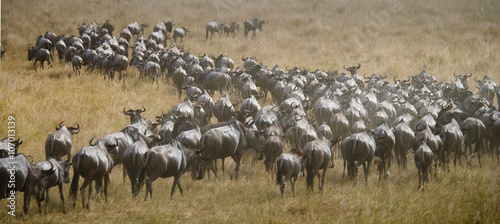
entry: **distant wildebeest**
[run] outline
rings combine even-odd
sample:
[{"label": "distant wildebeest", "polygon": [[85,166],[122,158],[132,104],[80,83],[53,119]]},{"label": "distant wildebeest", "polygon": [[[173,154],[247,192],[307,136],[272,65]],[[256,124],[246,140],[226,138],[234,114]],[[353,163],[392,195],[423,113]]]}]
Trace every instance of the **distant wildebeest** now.
[{"label": "distant wildebeest", "polygon": [[[23,154],[18,154],[10,158],[0,158],[0,199],[5,198],[16,197],[12,192],[18,192],[16,191],[24,192],[24,201],[23,210],[25,214],[28,214],[28,210],[31,197],[34,197],[39,202],[43,199],[43,195],[45,188],[47,185],[47,181],[46,177],[51,175],[55,172],[52,166],[47,170],[42,171],[37,169]],[[14,177],[14,183],[10,182]]]},{"label": "distant wildebeest", "polygon": [[412,144],[414,140],[415,136],[413,131],[409,125],[405,122],[401,122],[398,124],[392,129],[395,139],[394,151],[396,159],[399,169],[406,169],[407,157],[406,155],[408,150],[412,148]]},{"label": "distant wildebeest", "polygon": [[215,19],[214,21],[210,21],[206,26],[206,40],[208,40],[208,35],[210,32],[210,39],[212,39],[213,33],[217,32],[219,35],[223,32],[223,28],[224,24],[218,23]]},{"label": "distant wildebeest", "polygon": [[228,25],[229,24],[225,24],[223,27],[223,28],[224,35],[225,33],[227,38],[228,36],[231,32],[234,38],[237,32],[239,32],[239,24],[235,22],[232,22]]},{"label": "distant wildebeest", "polygon": [[264,20],[260,20],[256,18],[251,18],[253,19],[246,20],[244,23],[244,29],[245,37],[247,37],[249,31],[253,31],[252,39],[255,38],[255,30],[258,29],[260,30],[258,31],[262,31],[262,26],[265,22]]},{"label": "distant wildebeest", "polygon": [[160,31],[165,35],[166,35],[170,32],[172,32],[173,25],[175,25],[172,21],[168,21],[166,22],[161,22],[154,27],[153,31],[155,32]]},{"label": "distant wildebeest", "polygon": [[265,159],[264,163],[265,165],[266,171],[271,172],[271,174],[274,174],[275,170],[274,170],[277,158],[283,153],[284,147],[284,143],[280,136],[269,136],[271,137],[267,138],[264,144],[263,155],[264,153]]},{"label": "distant wildebeest", "polygon": [[294,189],[295,191],[295,183],[301,170],[301,165],[299,156],[295,153],[290,153],[282,154],[277,158],[276,163],[277,173],[276,180],[276,184],[280,185],[280,189],[282,197],[283,197],[286,181],[290,180],[291,183],[292,195],[295,196]]},{"label": "distant wildebeest", "polygon": [[[486,128],[482,121],[473,117],[469,117],[460,124],[460,128],[464,135],[464,143],[465,147],[464,152],[469,157],[467,163],[469,164],[471,163],[471,159],[477,156],[479,161],[479,165],[481,166],[481,155],[485,149],[485,142],[487,134],[486,132]],[[472,151],[472,144],[476,145],[474,151]]]},{"label": "distant wildebeest", "polygon": [[147,26],[147,24],[140,24],[136,21],[133,23],[128,24],[126,28],[129,30],[132,35],[139,35],[144,32],[144,28],[148,27]]},{"label": "distant wildebeest", "polygon": [[183,38],[187,36],[188,31],[187,28],[183,27],[179,27],[181,28],[175,28],[174,30],[173,37],[175,44],[177,38],[181,38],[181,43],[183,42]]},{"label": "distant wildebeest", "polygon": [[[92,192],[92,187],[91,182],[96,181],[96,190],[98,193],[101,189],[103,180],[104,180],[104,187],[103,191],[106,202],[107,200],[108,186],[110,182],[109,175],[113,167],[113,159],[109,152],[111,150],[115,149],[119,144],[109,145],[105,145],[103,141],[93,144],[91,139],[89,143],[91,145],[81,148],[72,158],[74,176],[71,183],[69,196],[73,199],[73,208],[76,204],[76,201],[80,175],[84,178],[84,182],[80,188],[82,200],[82,208],[89,208],[90,197]],[[88,186],[89,188],[87,203],[85,203],[85,198],[84,191]]]},{"label": "distant wildebeest", "polygon": [[[45,187],[46,191],[45,202],[45,214],[47,211],[49,200],[49,188],[54,186],[58,186],[59,190],[63,213],[66,213],[64,202],[63,189],[63,183],[69,183],[69,170],[72,164],[67,161],[59,161],[53,158],[50,158],[46,161],[40,162],[36,164],[37,170],[49,170],[53,169],[54,173],[47,177],[47,184]],[[40,207],[40,202],[38,204]]]},{"label": "distant wildebeest", "polygon": [[51,57],[50,51],[44,48],[35,47],[32,47],[28,48],[28,60],[30,61],[34,60],[34,68],[36,72],[36,64],[39,60],[40,62],[40,67],[44,68],[44,62],[47,61],[49,66],[51,66],[50,59],[50,55]]},{"label": "distant wildebeest", "polygon": [[52,157],[61,160],[61,156],[67,155],[67,161],[69,162],[71,158],[72,136],[80,132],[80,127],[77,122],[77,127],[67,127],[61,122],[58,127],[55,128],[56,132],[49,134],[46,140],[45,145],[45,154],[46,160]]}]

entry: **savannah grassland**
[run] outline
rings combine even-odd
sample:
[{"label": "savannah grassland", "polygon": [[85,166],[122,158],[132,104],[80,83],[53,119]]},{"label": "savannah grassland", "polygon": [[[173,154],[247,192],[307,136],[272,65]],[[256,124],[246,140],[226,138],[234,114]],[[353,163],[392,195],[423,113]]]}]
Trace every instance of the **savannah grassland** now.
[{"label": "savannah grassland", "polygon": [[[488,75],[500,83],[500,2],[491,0],[395,1],[388,0],[366,1],[327,0],[309,1],[224,1],[75,1],[53,0],[46,1],[8,0],[1,3],[1,43],[7,52],[1,63],[0,88],[0,136],[7,136],[7,116],[14,115],[17,123],[16,131],[24,142],[19,150],[35,161],[44,161],[44,143],[46,137],[61,120],[70,125],[81,124],[81,133],[73,137],[73,154],[94,136],[98,137],[118,131],[131,121],[121,113],[123,107],[132,108],[147,107],[144,117],[150,119],[180,102],[170,84],[140,83],[136,68],[129,68],[129,76],[124,83],[106,81],[101,74],[83,71],[80,77],[68,77],[73,71],[57,59],[49,69],[34,71],[32,63],[27,61],[27,45],[34,45],[37,36],[48,31],[66,35],[77,34],[76,25],[95,21],[101,25],[108,19],[116,26],[115,35],[130,22],[148,23],[145,33],[150,34],[155,23],[172,19],[177,27],[184,26],[191,30],[184,42],[185,49],[193,53],[224,53],[235,60],[236,66],[241,66],[241,56],[256,56],[258,61],[268,66],[295,67],[344,71],[341,67],[361,63],[360,74],[386,74],[390,77],[406,78],[424,69],[443,81],[450,82],[454,74]],[[424,192],[417,192],[417,172],[413,162],[413,156],[410,152],[408,170],[400,171],[393,165],[388,181],[377,181],[374,165],[367,186],[342,180],[342,163],[340,158],[335,159],[335,168],[328,170],[323,192],[317,193],[317,180],[314,192],[307,192],[304,176],[297,181],[296,197],[292,198],[288,184],[285,197],[280,197],[279,189],[260,161],[253,165],[249,158],[243,159],[239,180],[230,180],[227,173],[219,177],[195,181],[186,175],[181,180],[184,190],[183,196],[176,192],[171,201],[169,197],[172,179],[160,179],[153,183],[153,199],[143,202],[144,191],[135,199],[131,198],[129,180],[124,185],[121,179],[122,165],[115,166],[111,175],[112,183],[107,203],[102,196],[92,196],[90,210],[82,209],[80,195],[74,209],[66,198],[67,214],[62,214],[60,200],[56,189],[52,189],[48,214],[38,214],[33,200],[27,217],[22,212],[22,194],[17,194],[16,216],[10,222],[49,223],[162,223],[166,222],[197,223],[470,223],[500,223],[500,165],[487,154],[481,169],[476,161],[469,167],[462,165],[432,177]],[[266,20],[262,33],[258,31],[256,40],[244,39],[242,29],[235,38],[217,37],[205,42],[205,24],[213,19],[223,22],[237,21],[242,26],[243,21],[254,16]],[[3,199],[0,208],[0,220],[5,223],[7,216]],[[226,162],[227,171],[235,167],[229,158]],[[64,196],[68,195],[69,185],[64,185]],[[475,92],[475,83],[470,81],[470,85]],[[269,102],[269,97],[260,104]]]}]

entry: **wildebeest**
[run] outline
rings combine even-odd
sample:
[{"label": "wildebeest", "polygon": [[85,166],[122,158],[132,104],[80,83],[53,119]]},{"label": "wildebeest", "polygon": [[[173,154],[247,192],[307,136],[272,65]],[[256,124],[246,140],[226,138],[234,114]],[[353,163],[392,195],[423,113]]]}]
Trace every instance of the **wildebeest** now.
[{"label": "wildebeest", "polygon": [[391,166],[392,154],[393,149],[395,144],[395,137],[393,133],[385,122],[374,129],[373,132],[374,138],[376,142],[376,148],[375,157],[380,160],[378,166],[379,180],[383,179],[381,178],[387,179],[389,175],[389,170]]},{"label": "wildebeest", "polygon": [[414,158],[415,164],[418,170],[419,182],[418,188],[421,190],[424,188],[424,183],[429,181],[428,175],[430,172],[431,167],[433,160],[433,153],[429,147],[426,143],[427,142],[423,142],[417,149],[414,154]]},{"label": "wildebeest", "polygon": [[[76,205],[77,191],[80,175],[85,179],[80,189],[82,200],[82,208],[89,208],[90,197],[92,192],[92,187],[91,182],[96,181],[96,191],[99,192],[104,179],[104,187],[103,191],[105,196],[105,200],[107,201],[108,185],[110,181],[109,176],[113,167],[113,159],[109,152],[111,150],[116,148],[119,144],[109,145],[105,145],[103,141],[92,144],[92,138],[89,143],[91,145],[82,148],[74,155],[72,160],[73,166],[73,171],[74,175],[71,183],[69,196],[73,199],[73,207]],[[87,203],[85,204],[84,190],[89,187]]]},{"label": "wildebeest", "polygon": [[236,107],[238,103],[233,104],[227,95],[224,95],[224,96],[220,98],[215,102],[213,112],[214,116],[217,118],[218,122],[227,121],[229,121],[233,115],[236,110],[235,107]]},{"label": "wildebeest", "polygon": [[32,196],[34,196],[38,202],[43,199],[43,194],[44,190],[47,185],[47,180],[45,177],[52,175],[54,172],[53,166],[46,171],[40,171],[32,164],[28,160],[24,154],[18,154],[10,158],[0,158],[0,198],[6,198],[10,200],[11,197],[16,197],[11,193],[16,191],[24,192],[24,201],[23,210],[25,214],[28,214],[29,204]]},{"label": "wildebeest", "polygon": [[144,28],[148,27],[147,26],[147,24],[140,24],[137,22],[132,23],[128,24],[126,28],[129,30],[132,35],[139,35],[144,32]]},{"label": "wildebeest", "polygon": [[447,166],[449,171],[449,157],[452,152],[454,152],[454,165],[456,165],[457,158],[464,154],[462,148],[464,140],[464,137],[460,129],[460,125],[453,117],[451,122],[443,126],[441,131],[440,136],[443,142],[443,149],[442,156],[441,160],[443,161],[445,166]]},{"label": "wildebeest", "polygon": [[226,35],[227,36],[231,33],[233,34],[233,38],[234,36],[235,38],[236,32],[239,32],[239,24],[235,22],[231,22],[228,26],[228,24],[225,24],[223,27],[223,31]]},{"label": "wildebeest", "polygon": [[415,135],[413,131],[409,125],[405,122],[401,122],[395,126],[392,130],[395,138],[394,152],[395,154],[396,160],[400,169],[406,169],[406,165],[407,161],[406,156],[408,150],[412,148],[413,140],[414,142]]},{"label": "wildebeest", "polygon": [[5,158],[10,156],[8,155],[17,155],[19,146],[24,142],[19,140],[21,139],[19,137],[16,141],[14,137],[6,137],[0,141],[0,158]]},{"label": "wildebeest", "polygon": [[45,156],[47,161],[51,157],[61,160],[61,156],[67,155],[67,161],[69,162],[71,158],[72,136],[80,132],[80,127],[77,122],[77,127],[67,127],[61,122],[58,127],[55,128],[57,131],[48,135],[45,144]]},{"label": "wildebeest", "polygon": [[[330,145],[326,138],[321,138],[307,143],[304,147],[301,162],[304,165],[307,172],[307,186],[308,190],[313,190],[313,185],[314,179],[317,175],[319,182],[319,191],[322,191],[324,183],[326,171],[331,160],[331,154]],[[322,169],[322,174],[318,173]]]},{"label": "wildebeest", "polygon": [[206,26],[206,40],[208,40],[208,35],[210,32],[210,37],[212,40],[213,33],[217,32],[219,35],[223,32],[223,28],[224,24],[218,23],[215,19],[214,21],[210,21]]},{"label": "wildebeest", "polygon": [[246,20],[244,23],[244,27],[245,37],[247,37],[249,31],[253,31],[252,39],[255,38],[255,30],[258,29],[260,30],[258,31],[262,31],[262,26],[265,22],[264,20],[260,20],[256,18],[251,18],[253,19]]},{"label": "wildebeest", "polygon": [[43,48],[35,47],[32,47],[28,48],[28,60],[30,61],[34,60],[34,68],[36,72],[36,64],[39,60],[40,62],[40,67],[44,68],[44,62],[47,61],[49,66],[51,65],[50,61],[50,57],[51,55],[49,50]]},{"label": "wildebeest", "polygon": [[[37,169],[41,171],[47,171],[54,170],[54,173],[47,177],[47,184],[45,187],[46,191],[45,202],[46,206],[45,207],[45,214],[47,211],[49,200],[49,188],[54,186],[58,186],[59,190],[63,213],[66,213],[64,202],[63,187],[63,183],[69,183],[69,170],[72,164],[67,161],[59,161],[53,158],[50,158],[46,161],[40,162],[36,164]],[[38,201],[38,205],[40,206],[40,201]]]},{"label": "wildebeest", "polygon": [[[479,164],[481,167],[481,154],[485,147],[485,142],[487,134],[486,132],[486,128],[482,121],[473,117],[469,117],[460,124],[460,128],[464,135],[464,143],[465,147],[463,152],[468,156],[470,155],[467,162],[469,164],[471,163],[471,159],[477,156],[479,160]],[[472,144],[475,144],[475,148],[472,152]],[[470,152],[470,154],[467,153]]]},{"label": "wildebeest", "polygon": [[[237,179],[240,166],[240,160],[245,149],[252,147],[262,151],[262,146],[259,140],[238,120],[231,120],[227,125],[210,129],[203,134],[201,138],[201,148],[199,152],[200,156],[210,161],[210,162],[217,159],[222,159],[231,156],[235,162],[236,166],[231,177]],[[216,167],[212,167],[212,171],[216,174]],[[200,172],[200,178],[203,178],[204,172]]]},{"label": "wildebeest", "polygon": [[183,42],[183,38],[187,36],[188,31],[187,28],[183,27],[178,27],[180,28],[175,28],[174,30],[173,37],[175,44],[177,38],[181,38],[181,43]]},{"label": "wildebeest", "polygon": [[117,54],[116,55],[110,58],[109,59],[111,63],[109,74],[110,79],[114,80],[114,75],[115,71],[118,71],[119,73],[119,80],[123,79],[122,78],[122,72],[124,73],[123,76],[124,78],[127,74],[128,60],[126,56]]},{"label": "wildebeest", "polygon": [[160,31],[167,36],[168,32],[172,32],[173,25],[175,25],[172,21],[168,21],[166,22],[161,22],[156,25],[155,26],[153,30],[155,32]]},{"label": "wildebeest", "polygon": [[166,145],[156,146],[147,151],[145,157],[145,166],[142,172],[144,172],[146,177],[146,195],[144,200],[148,200],[152,195],[152,182],[161,176],[161,178],[174,177],[173,185],[172,185],[170,197],[172,198],[177,185],[182,196],[183,190],[179,179],[189,166],[191,166],[199,160],[198,156],[192,151],[187,150],[179,141],[173,140],[172,142]]},{"label": "wildebeest", "polygon": [[365,181],[366,185],[369,173],[369,169],[375,153],[376,149],[376,144],[371,134],[368,130],[362,131],[364,132],[354,134],[346,138],[342,141],[341,148],[342,156],[344,160],[344,164],[343,179],[344,177],[346,164],[347,162],[348,174],[348,178],[353,179],[357,184],[357,175],[359,166],[363,165],[365,177]]},{"label": "wildebeest", "polygon": [[266,171],[271,172],[273,175],[275,170],[272,168],[276,167],[273,165],[276,163],[276,159],[283,153],[284,147],[284,143],[281,138],[281,136],[280,136],[274,135],[276,136],[271,136],[267,138],[264,144],[263,155],[264,153],[265,159],[264,163],[265,165]]},{"label": "wildebeest", "polygon": [[76,76],[81,75],[81,68],[84,63],[83,59],[78,55],[73,55],[71,62],[72,62],[72,68],[75,73]]},{"label": "wildebeest", "polygon": [[301,165],[299,156],[295,153],[291,152],[293,153],[288,153],[282,154],[277,158],[276,163],[277,173],[276,180],[276,184],[280,185],[280,189],[282,197],[283,197],[286,181],[290,180],[291,183],[292,195],[295,196],[295,183],[301,170]]},{"label": "wildebeest", "polygon": [[142,171],[145,166],[146,152],[148,152],[150,148],[156,146],[157,143],[152,139],[139,133],[142,137],[131,145],[128,146],[123,155],[123,168],[127,170],[127,173],[131,182],[132,196],[135,197],[138,195],[140,188],[145,177],[145,173]]}]

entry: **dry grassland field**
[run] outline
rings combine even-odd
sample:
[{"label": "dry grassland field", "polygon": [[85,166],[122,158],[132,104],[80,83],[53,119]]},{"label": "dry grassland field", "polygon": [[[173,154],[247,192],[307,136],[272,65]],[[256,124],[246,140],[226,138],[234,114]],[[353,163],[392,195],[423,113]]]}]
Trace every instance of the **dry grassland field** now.
[{"label": "dry grassland field", "polygon": [[[45,160],[44,146],[47,137],[61,121],[73,126],[78,121],[81,132],[73,137],[72,155],[88,144],[90,139],[117,132],[130,123],[130,118],[122,113],[123,107],[137,109],[143,106],[147,109],[141,116],[151,120],[180,102],[173,84],[142,82],[136,67],[129,67],[126,82],[106,81],[100,72],[82,69],[81,76],[74,76],[71,66],[67,66],[55,56],[51,67],[35,71],[27,56],[27,46],[34,46],[37,36],[51,31],[58,35],[78,35],[78,24],[96,22],[101,25],[108,19],[115,27],[115,36],[131,22],[147,23],[144,34],[148,36],[159,21],[173,20],[176,27],[186,27],[190,31],[183,43],[184,49],[196,55],[206,53],[225,54],[234,60],[235,68],[242,65],[241,56],[255,56],[258,61],[271,68],[275,65],[285,68],[299,67],[304,69],[346,72],[342,67],[360,64],[359,75],[385,74],[392,84],[393,77],[403,80],[423,70],[448,84],[458,75],[473,74],[468,83],[472,92],[477,93],[475,77],[482,79],[485,74],[500,84],[500,2],[493,0],[423,0],[417,1],[399,0],[351,1],[343,0],[281,1],[205,0],[185,1],[129,1],[3,0],[1,4],[1,43],[6,52],[0,63],[0,137],[7,136],[9,115],[16,118],[16,135],[24,141],[18,150],[36,162]],[[463,162],[447,172],[440,168],[437,176],[432,175],[424,191],[418,192],[418,177],[412,154],[408,152],[408,169],[399,171],[394,159],[388,180],[378,181],[376,165],[372,165],[367,185],[360,167],[357,186],[351,180],[342,180],[342,158],[336,155],[334,169],[328,169],[323,191],[319,192],[316,178],[313,192],[306,190],[306,177],[299,176],[293,198],[288,182],[283,199],[272,175],[266,172],[262,161],[252,162],[250,153],[243,156],[238,180],[231,180],[229,174],[235,166],[231,158],[225,159],[226,173],[222,174],[219,161],[219,177],[194,180],[187,174],[180,178],[185,194],[176,191],[170,200],[170,194],[173,178],[157,179],[153,184],[153,198],[144,202],[144,186],[137,198],[131,198],[130,181],[122,182],[122,164],[113,167],[107,202],[93,191],[89,209],[82,208],[80,193],[75,208],[68,196],[70,183],[63,186],[67,214],[62,213],[57,187],[53,188],[47,214],[39,214],[35,199],[31,200],[28,216],[22,212],[23,194],[17,192],[15,217],[8,216],[7,199],[0,200],[0,222],[6,223],[500,223],[500,166],[490,153],[483,155],[481,168],[475,159],[469,167]],[[240,24],[240,31],[234,38],[216,35],[212,40],[205,41],[205,25],[213,19],[227,23],[234,21]],[[243,21],[254,17],[265,20],[262,31],[257,31],[255,40],[243,36]],[[266,106],[271,100],[271,95],[258,101]],[[216,92],[214,102],[220,96]]]}]

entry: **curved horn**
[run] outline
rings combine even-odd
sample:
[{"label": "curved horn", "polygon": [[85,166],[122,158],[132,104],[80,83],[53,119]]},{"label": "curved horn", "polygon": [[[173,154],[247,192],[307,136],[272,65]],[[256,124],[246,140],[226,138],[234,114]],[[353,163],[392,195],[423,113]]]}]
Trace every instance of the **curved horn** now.
[{"label": "curved horn", "polygon": [[354,69],[358,70],[361,66],[360,63],[358,63],[358,66]]},{"label": "curved horn", "polygon": [[141,113],[146,111],[146,109],[143,105],[142,108],[143,109],[145,110],[141,110],[140,109]]},{"label": "curved horn", "polygon": [[59,123],[59,128],[62,128],[62,125],[64,121],[63,121]]},{"label": "curved horn", "polygon": [[481,81],[476,78],[478,77],[475,77],[474,80],[475,81],[479,83],[481,83]]},{"label": "curved horn", "polygon": [[125,107],[123,108],[123,112],[126,116],[127,114],[126,110],[125,112]]},{"label": "curved horn", "polygon": [[78,123],[76,121],[77,127],[72,129],[78,130],[80,127]]},{"label": "curved horn", "polygon": [[246,59],[244,55],[243,55],[241,59],[243,60],[241,61],[245,61]]},{"label": "curved horn", "polygon": [[472,73],[468,74],[470,75],[465,75],[465,77],[471,77],[472,75]]},{"label": "curved horn", "polygon": [[96,144],[97,143],[92,144],[92,142],[94,138],[93,136],[92,138],[89,142],[90,147],[91,146],[95,146]]},{"label": "curved horn", "polygon": [[454,73],[453,72],[453,76],[458,78],[460,76],[458,76]]}]

